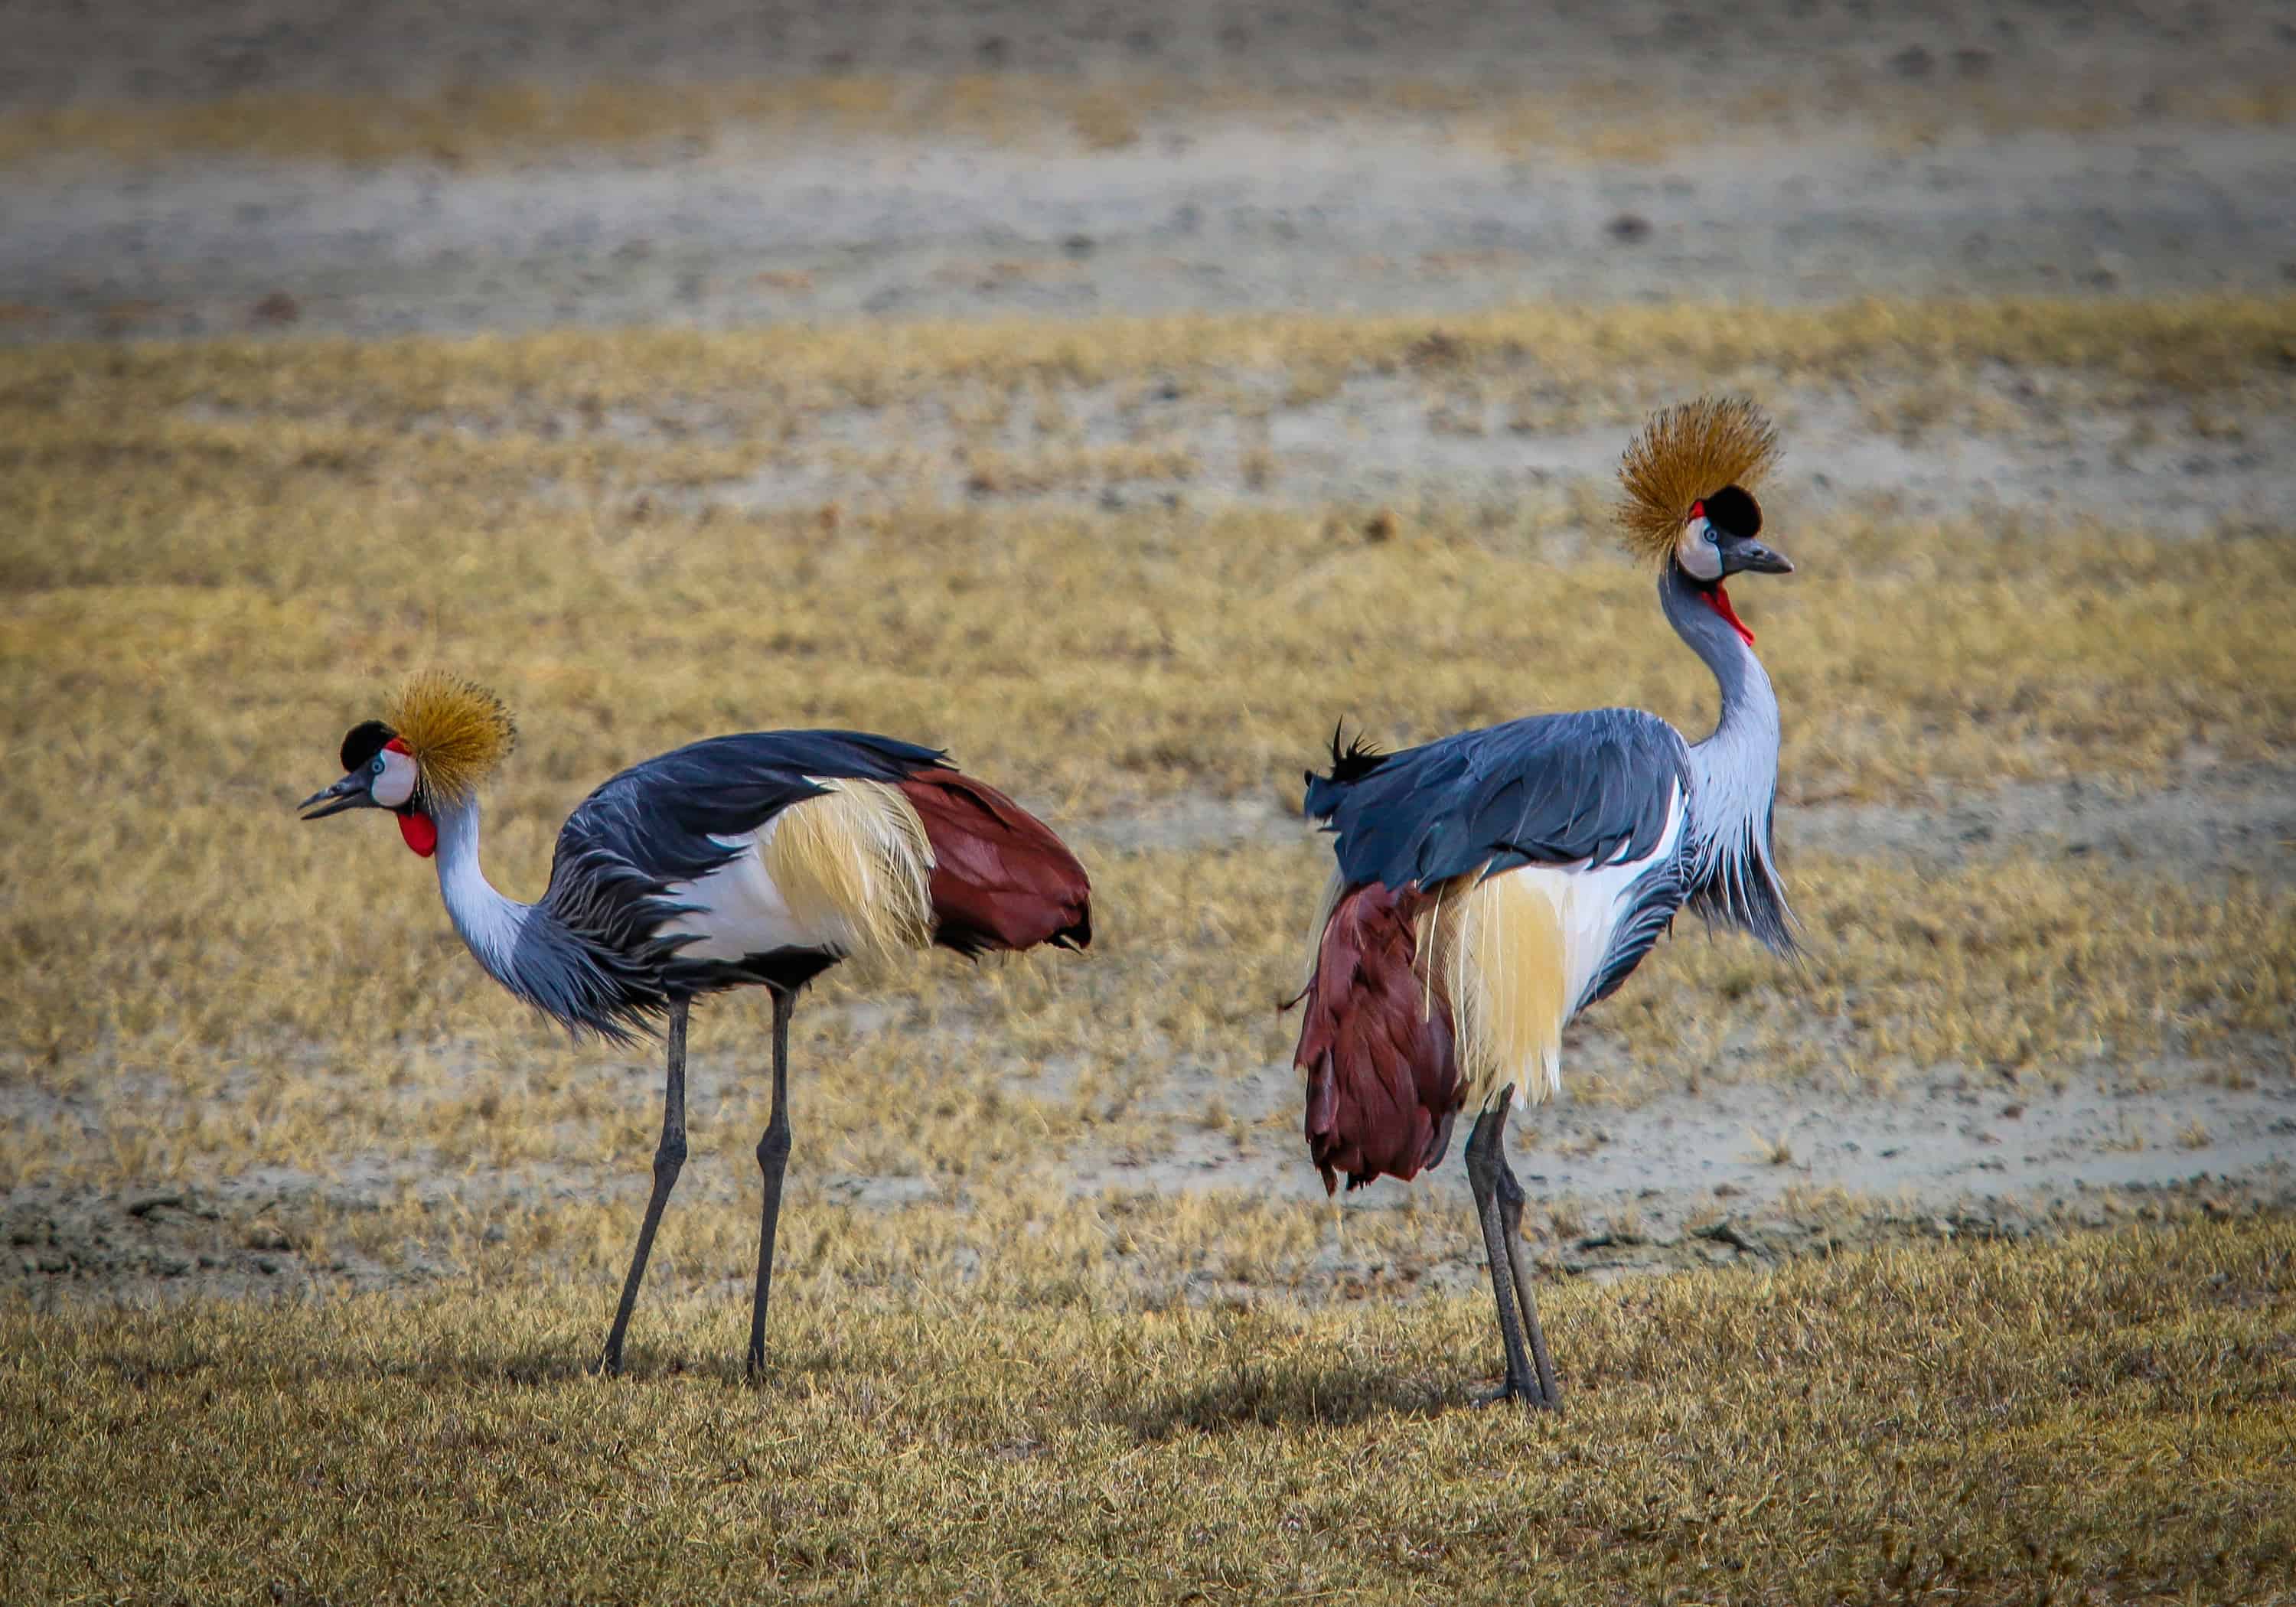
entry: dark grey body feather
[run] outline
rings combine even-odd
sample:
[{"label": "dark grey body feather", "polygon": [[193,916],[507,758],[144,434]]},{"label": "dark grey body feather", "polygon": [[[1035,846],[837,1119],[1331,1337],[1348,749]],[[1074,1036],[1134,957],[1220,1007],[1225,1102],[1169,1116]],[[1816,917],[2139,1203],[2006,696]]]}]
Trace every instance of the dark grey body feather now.
[{"label": "dark grey body feather", "polygon": [[1357,780],[1309,776],[1305,811],[1333,832],[1341,876],[1350,884],[1428,885],[1478,870],[1491,875],[1528,864],[1603,865],[1649,857],[1664,835],[1670,801],[1689,783],[1685,745],[1670,726],[1642,710],[1609,709],[1529,717],[1453,735],[1381,758]]},{"label": "dark grey body feather", "polygon": [[1622,984],[1669,927],[1686,898],[1686,857],[1678,851],[1654,862],[1630,887],[1611,941],[1584,996],[1573,1004],[1574,1012],[1606,998]]},{"label": "dark grey body feather", "polygon": [[1710,923],[1745,931],[1783,959],[1800,956],[1799,922],[1786,901],[1775,865],[1774,809],[1764,809],[1758,826],[1751,822],[1730,842],[1711,845],[1693,867],[1688,904],[1693,912]]}]

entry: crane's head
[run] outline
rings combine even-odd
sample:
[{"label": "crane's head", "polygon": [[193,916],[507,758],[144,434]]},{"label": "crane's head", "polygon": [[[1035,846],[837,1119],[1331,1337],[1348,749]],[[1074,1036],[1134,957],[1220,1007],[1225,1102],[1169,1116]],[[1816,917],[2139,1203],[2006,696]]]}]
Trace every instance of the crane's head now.
[{"label": "crane's head", "polygon": [[1744,398],[1703,398],[1659,410],[1631,442],[1621,460],[1620,479],[1626,494],[1618,512],[1626,543],[1638,554],[1676,570],[1751,646],[1752,635],[1734,615],[1722,582],[1734,573],[1792,573],[1792,563],[1759,540],[1763,516],[1751,489],[1775,464],[1779,450],[1775,427],[1759,407]]},{"label": "crane's head", "polygon": [[316,820],[356,808],[381,808],[396,813],[407,847],[426,857],[437,848],[437,812],[465,802],[515,744],[515,727],[506,709],[492,693],[474,683],[438,671],[424,671],[409,677],[386,709],[386,718],[365,720],[345,734],[339,757],[346,773],[339,781],[302,801],[303,819]]}]

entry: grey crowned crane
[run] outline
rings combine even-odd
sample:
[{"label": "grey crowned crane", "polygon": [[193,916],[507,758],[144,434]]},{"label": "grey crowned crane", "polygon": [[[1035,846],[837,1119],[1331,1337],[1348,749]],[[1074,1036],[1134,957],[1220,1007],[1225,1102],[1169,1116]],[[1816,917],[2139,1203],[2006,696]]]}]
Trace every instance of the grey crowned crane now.
[{"label": "grey crowned crane", "polygon": [[308,820],[368,807],[393,812],[408,848],[435,863],[451,922],[483,968],[511,992],[573,1031],[619,1041],[667,1028],[665,1116],[651,1193],[601,1365],[619,1372],[626,1334],[660,1218],[685,1157],[685,1065],[688,1008],[694,997],[747,984],[766,986],[773,1002],[772,1112],[756,1152],[765,1191],[746,1366],[761,1370],[776,1227],[790,1137],[786,1090],[788,1025],[800,988],[842,958],[946,947],[968,955],[1048,945],[1081,949],[1090,942],[1088,881],[1078,860],[1049,829],[996,789],[958,773],[940,751],[880,736],[828,729],[758,733],[706,739],[635,765],[597,787],[563,824],[544,897],[529,906],[496,892],[480,868],[478,786],[511,750],[515,729],[502,702],[480,685],[429,671],[410,678],[381,719],[353,726],[340,750],[344,776],[299,805]]},{"label": "grey crowned crane", "polygon": [[1776,456],[1775,430],[1751,402],[1705,399],[1658,412],[1623,455],[1620,523],[1630,547],[1659,566],[1658,602],[1673,628],[1714,673],[1721,697],[1717,730],[1694,744],[1652,713],[1615,708],[1524,718],[1390,754],[1333,739],[1331,773],[1308,775],[1305,811],[1333,834],[1337,865],[1320,919],[1296,1061],[1305,1078],[1305,1138],[1329,1192],[1343,1171],[1352,1190],[1383,1175],[1406,1180],[1444,1157],[1457,1112],[1474,1112],[1464,1161],[1488,1260],[1505,1357],[1505,1398],[1554,1408],[1561,1401],[1521,1247],[1521,1191],[1503,1148],[1509,1104],[1558,1094],[1562,1028],[1622,983],[1685,905],[1714,923],[1745,930],[1782,956],[1794,953],[1793,922],[1774,862],[1772,824],[1780,731],[1777,701],[1724,585],[1734,574],[1791,572],[1789,561],[1760,542],[1761,516],[1751,489]]}]

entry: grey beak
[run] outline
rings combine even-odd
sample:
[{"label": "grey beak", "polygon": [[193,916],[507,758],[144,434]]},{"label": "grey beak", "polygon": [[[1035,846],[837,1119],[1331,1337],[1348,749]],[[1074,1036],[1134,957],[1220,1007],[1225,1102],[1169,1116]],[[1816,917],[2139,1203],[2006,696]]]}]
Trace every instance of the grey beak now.
[{"label": "grey beak", "polygon": [[[368,791],[368,778],[363,771],[347,775],[332,785],[307,798],[297,807],[299,811],[312,811],[300,816],[304,821],[314,821],[358,808],[373,806]],[[313,810],[317,804],[325,806]]]},{"label": "grey beak", "polygon": [[1748,540],[1736,545],[1731,554],[1734,568],[1739,570],[1762,573],[1783,574],[1794,572],[1794,566],[1785,556],[1756,541]]}]

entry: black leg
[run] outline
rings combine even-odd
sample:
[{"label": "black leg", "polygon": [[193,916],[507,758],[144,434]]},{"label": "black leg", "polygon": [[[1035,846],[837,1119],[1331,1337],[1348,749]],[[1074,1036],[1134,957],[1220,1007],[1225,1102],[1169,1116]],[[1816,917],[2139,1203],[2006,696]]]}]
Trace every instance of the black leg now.
[{"label": "black leg", "polygon": [[653,1185],[617,1312],[600,1363],[601,1370],[611,1375],[621,1372],[625,1339],[660,1218],[687,1153],[685,1107],[685,1066],[688,1004],[681,998],[672,1003],[668,1036],[665,1111],[661,1137],[653,1161]]},{"label": "black leg", "polygon": [[774,1023],[772,1106],[768,1123],[756,1150],[764,1185],[759,1250],[753,1303],[752,1323],[746,1362],[747,1373],[754,1379],[765,1367],[765,1329],[783,1181],[791,1143],[786,1090],[788,1031],[794,1002],[794,989],[772,988]]},{"label": "black leg", "polygon": [[1526,1263],[1527,1253],[1520,1229],[1526,1197],[1504,1153],[1504,1120],[1491,1146],[1496,1168],[1498,1213],[1510,1276],[1535,1365],[1537,1393],[1529,1398],[1532,1405],[1559,1410],[1562,1400],[1545,1339]]},{"label": "black leg", "polygon": [[1505,1357],[1506,1380],[1500,1398],[1531,1398],[1535,1386],[1518,1319],[1515,1292],[1510,1275],[1496,1177],[1505,1162],[1496,1160],[1502,1143],[1510,1090],[1496,1105],[1485,1110],[1478,1119],[1465,1151],[1465,1165],[1485,1243]]},{"label": "black leg", "polygon": [[[1507,1379],[1500,1398],[1518,1398],[1533,1406],[1559,1410],[1561,1399],[1526,1265],[1520,1231],[1525,1196],[1505,1155],[1505,1121],[1513,1090],[1510,1087],[1479,1118],[1466,1149],[1466,1166],[1484,1236],[1506,1357]],[[1527,1331],[1531,1356],[1526,1359],[1522,1340]]]}]

